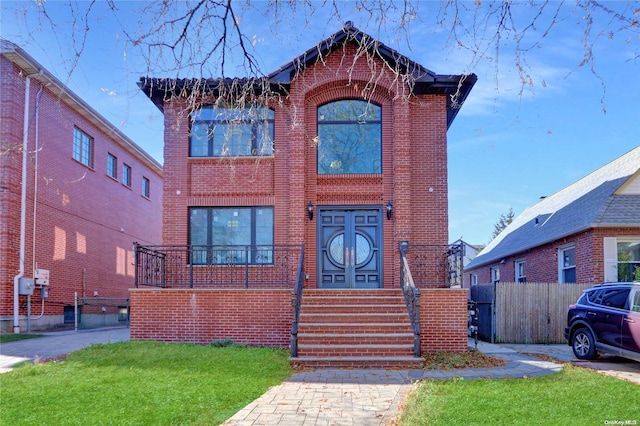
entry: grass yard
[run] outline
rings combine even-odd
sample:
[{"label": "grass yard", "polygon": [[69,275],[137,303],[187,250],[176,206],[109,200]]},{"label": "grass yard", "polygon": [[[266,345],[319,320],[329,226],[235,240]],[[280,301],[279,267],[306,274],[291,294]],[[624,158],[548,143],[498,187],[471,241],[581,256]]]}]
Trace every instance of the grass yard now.
[{"label": "grass yard", "polygon": [[20,334],[4,334],[0,335],[0,344],[22,340],[30,339],[34,338],[43,337],[43,335],[39,334],[26,334],[22,333]]},{"label": "grass yard", "polygon": [[640,386],[589,370],[565,364],[562,372],[541,377],[525,379],[497,379],[429,381],[421,382],[408,400],[401,417],[400,426],[437,425],[589,425],[622,424],[626,421],[632,421],[625,424],[640,424]]},{"label": "grass yard", "polygon": [[44,424],[67,425],[131,425],[154,424],[207,425],[220,424],[272,386],[279,384],[291,374],[288,351],[268,348],[220,347],[154,342],[128,342],[104,345],[98,345],[70,354],[65,360],[40,364],[26,364],[11,372],[0,375],[1,425],[25,425]]}]

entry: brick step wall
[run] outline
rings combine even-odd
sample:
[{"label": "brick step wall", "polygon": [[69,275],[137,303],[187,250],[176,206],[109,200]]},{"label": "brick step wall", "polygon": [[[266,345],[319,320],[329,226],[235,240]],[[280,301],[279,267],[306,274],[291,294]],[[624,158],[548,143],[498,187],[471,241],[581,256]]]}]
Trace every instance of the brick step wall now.
[{"label": "brick step wall", "polygon": [[302,302],[298,335],[298,356],[290,359],[294,367],[314,367],[401,368],[420,368],[423,359],[414,357],[413,334],[402,293],[399,289],[361,290],[329,290],[305,289]]}]

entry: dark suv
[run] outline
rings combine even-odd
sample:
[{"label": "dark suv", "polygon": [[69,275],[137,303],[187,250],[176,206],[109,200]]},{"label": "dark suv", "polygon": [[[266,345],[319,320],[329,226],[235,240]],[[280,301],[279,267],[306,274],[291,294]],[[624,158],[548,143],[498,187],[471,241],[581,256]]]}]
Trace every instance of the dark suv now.
[{"label": "dark suv", "polygon": [[565,330],[565,337],[572,348],[575,356],[579,359],[596,359],[600,352],[640,361],[640,283],[610,283],[600,284],[586,290],[574,305],[570,305],[567,317],[567,326]]}]

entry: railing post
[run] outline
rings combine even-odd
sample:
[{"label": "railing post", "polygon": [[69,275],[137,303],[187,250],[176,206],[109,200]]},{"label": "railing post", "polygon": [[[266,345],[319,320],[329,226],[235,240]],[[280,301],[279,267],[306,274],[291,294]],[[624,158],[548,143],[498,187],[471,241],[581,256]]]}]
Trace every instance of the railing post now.
[{"label": "railing post", "polygon": [[248,289],[249,285],[249,262],[250,248],[249,246],[245,246],[245,289]]},{"label": "railing post", "polygon": [[138,243],[136,242],[135,241],[133,246],[134,252],[134,284],[135,288],[138,288],[139,284],[139,262]]},{"label": "railing post", "polygon": [[190,288],[193,288],[193,258],[193,245],[192,247],[191,245],[187,247],[187,253],[189,261],[189,278]]},{"label": "railing post", "polygon": [[298,296],[295,289],[292,293],[291,306],[292,304],[292,314],[293,322],[291,331],[290,344],[290,351],[291,357],[298,357],[298,321],[297,317],[298,313]]},{"label": "railing post", "polygon": [[414,357],[421,357],[421,335],[420,316],[421,294],[420,290],[416,288],[415,295],[415,310],[414,315],[416,326],[416,330],[414,333]]}]

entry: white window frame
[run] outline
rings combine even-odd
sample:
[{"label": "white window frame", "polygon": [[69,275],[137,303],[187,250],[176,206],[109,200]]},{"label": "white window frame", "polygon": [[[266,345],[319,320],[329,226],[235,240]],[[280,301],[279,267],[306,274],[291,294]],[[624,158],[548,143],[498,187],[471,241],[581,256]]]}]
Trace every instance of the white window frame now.
[{"label": "white window frame", "polygon": [[[558,283],[569,283],[573,281],[566,281],[565,276],[565,271],[573,268],[576,279],[577,282],[577,267],[576,263],[577,255],[576,248],[575,244],[568,244],[570,245],[565,245],[558,248]],[[565,265],[565,252],[572,249],[574,250],[574,261],[572,265]]]},{"label": "white window frame", "polygon": [[500,281],[500,269],[497,265],[496,267],[491,267],[490,269],[491,283],[494,284]]},{"label": "white window frame", "polygon": [[[640,244],[640,237],[636,236],[619,236],[617,237],[606,237],[603,239],[604,251],[604,261],[605,267],[604,276],[604,280],[610,282],[618,282],[620,278],[620,265],[628,263],[639,263],[636,259],[629,261],[621,261],[619,258],[619,244],[624,244],[628,243],[633,244]],[[629,281],[634,281],[636,276],[631,276]]]},{"label": "white window frame", "polygon": [[470,276],[470,285],[473,286],[477,285],[477,274],[475,273],[471,273]]},{"label": "white window frame", "polygon": [[515,275],[515,282],[522,283],[526,283],[526,263],[524,259],[519,259],[521,260],[516,260],[514,265]]}]

